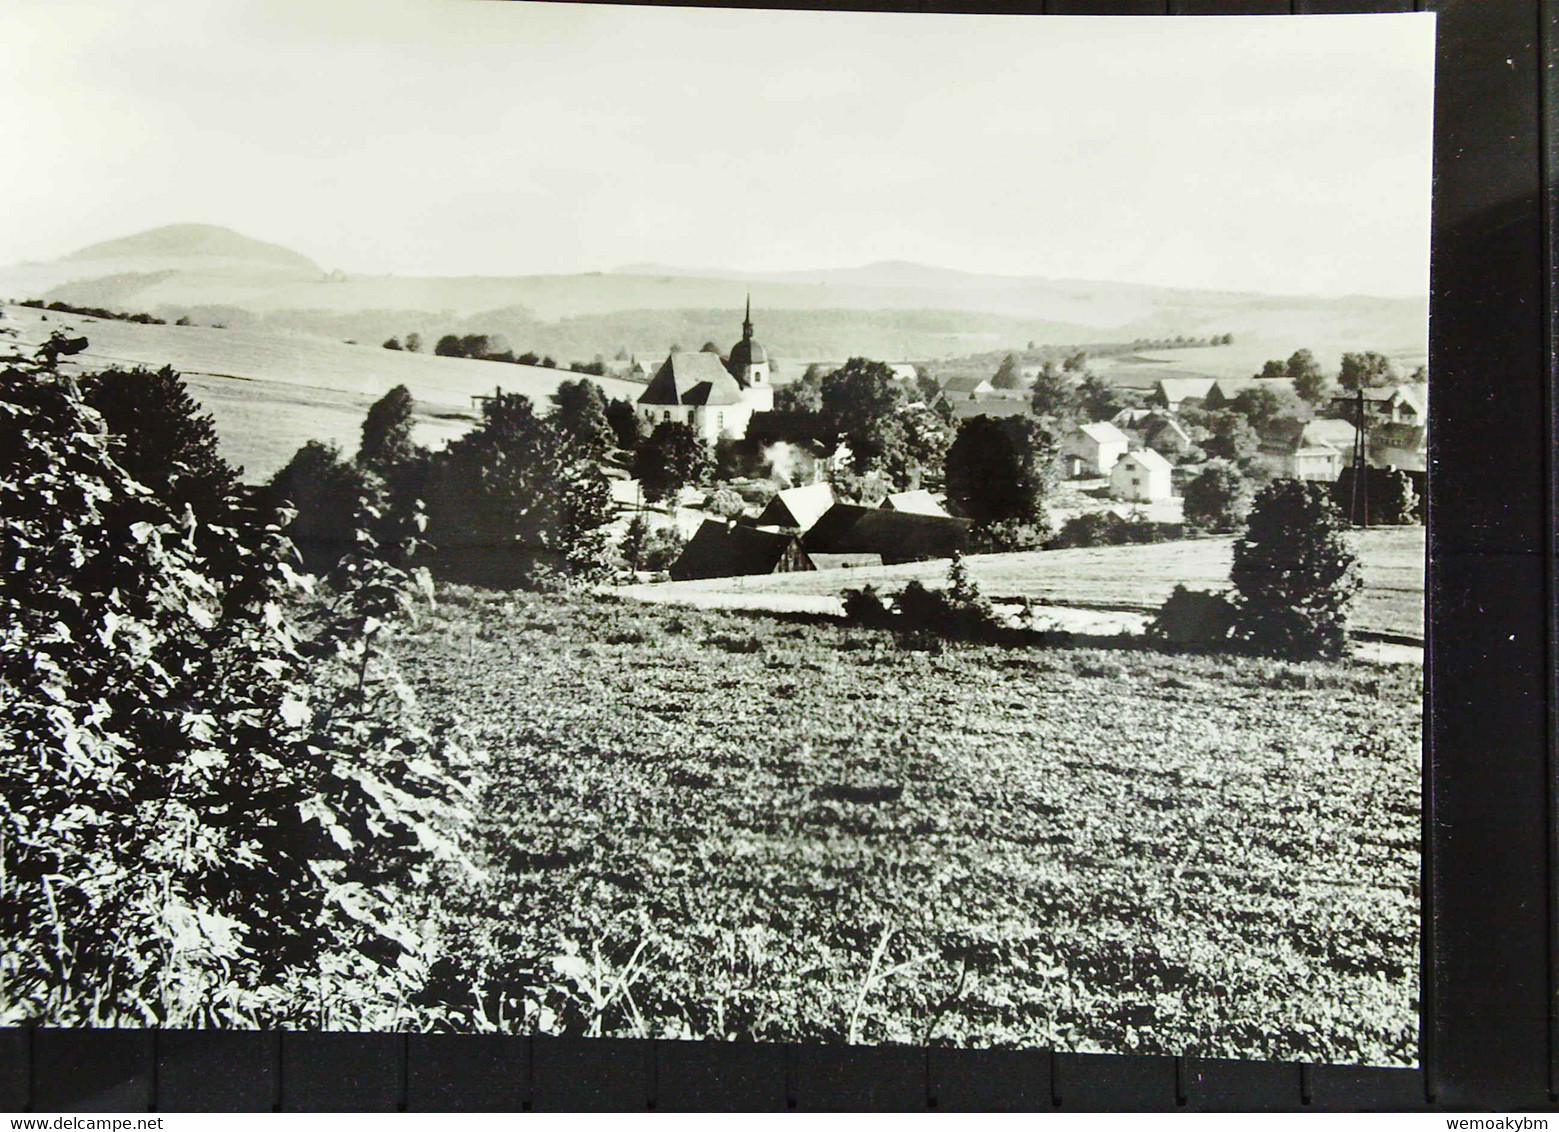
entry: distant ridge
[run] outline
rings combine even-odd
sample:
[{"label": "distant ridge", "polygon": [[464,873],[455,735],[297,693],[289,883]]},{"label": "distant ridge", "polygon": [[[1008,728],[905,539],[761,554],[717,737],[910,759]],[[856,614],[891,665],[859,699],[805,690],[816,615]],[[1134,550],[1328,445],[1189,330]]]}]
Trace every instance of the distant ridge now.
[{"label": "distant ridge", "polygon": [[213,259],[236,260],[290,268],[321,274],[321,268],[306,256],[281,246],[251,238],[221,226],[191,223],[167,225],[124,237],[93,244],[62,257],[66,261],[77,262],[116,259]]}]

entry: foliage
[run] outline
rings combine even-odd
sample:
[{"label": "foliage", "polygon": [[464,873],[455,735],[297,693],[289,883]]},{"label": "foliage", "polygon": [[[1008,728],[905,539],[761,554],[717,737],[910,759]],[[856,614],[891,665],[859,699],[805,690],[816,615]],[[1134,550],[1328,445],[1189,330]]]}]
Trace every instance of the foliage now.
[{"label": "foliage", "polygon": [[1312,352],[1307,349],[1298,349],[1285,363],[1284,372],[1298,397],[1312,405],[1318,404],[1326,398],[1327,380]]},{"label": "foliage", "polygon": [[1338,377],[1338,385],[1350,392],[1394,384],[1397,379],[1395,368],[1387,357],[1375,351],[1342,354],[1341,366]]},{"label": "foliage", "polygon": [[887,480],[899,490],[918,489],[928,473],[934,476],[941,472],[953,437],[952,427],[938,414],[924,407],[906,409],[880,422],[876,436],[878,452],[875,466]]},{"label": "foliage", "polygon": [[846,588],[841,593],[845,621],[850,624],[876,628],[887,627],[892,623],[893,611],[873,586],[869,585],[859,588]]},{"label": "foliage", "polygon": [[838,502],[874,507],[880,507],[890,492],[890,485],[877,475],[861,475],[845,470],[830,470],[829,483]]},{"label": "foliage", "polygon": [[1237,613],[1232,603],[1222,594],[1193,590],[1177,584],[1146,629],[1148,638],[1174,646],[1213,650],[1226,643],[1234,629]]},{"label": "foliage", "polygon": [[1077,410],[1076,392],[1070,379],[1055,367],[1054,363],[1047,362],[1033,381],[1031,397],[1031,408],[1035,415],[1042,417],[1068,418]]},{"label": "foliage", "polygon": [[156,371],[110,369],[82,376],[78,383],[83,400],[103,418],[111,458],[133,479],[152,490],[176,513],[189,505],[201,519],[209,519],[236,484],[238,472],[220,456],[217,434],[210,415],[202,413],[181,379],[169,366]]},{"label": "foliage", "polygon": [[1189,528],[1204,532],[1222,532],[1235,530],[1243,523],[1249,509],[1252,492],[1249,482],[1237,467],[1224,463],[1211,463],[1184,487],[1184,522]]},{"label": "foliage", "polygon": [[992,386],[997,389],[1010,390],[1019,388],[1022,383],[1022,378],[1020,373],[1016,356],[1009,352],[1004,358],[991,379]]},{"label": "foliage", "polygon": [[300,554],[305,569],[318,574],[328,570],[350,546],[355,517],[365,490],[364,474],[357,466],[344,460],[335,445],[309,440],[266,485],[267,504],[292,510],[292,518],[284,530]]},{"label": "foliage", "polygon": [[1422,502],[1409,475],[1397,469],[1368,467],[1360,483],[1362,490],[1355,494],[1356,473],[1352,464],[1343,468],[1333,488],[1333,500],[1349,521],[1362,525],[1378,524],[1403,525],[1421,521]]},{"label": "foliage", "polygon": [[555,422],[568,436],[579,452],[592,454],[599,459],[616,443],[617,436],[607,416],[607,400],[600,386],[586,378],[561,381],[551,397]]},{"label": "foliage", "polygon": [[1347,611],[1362,585],[1357,557],[1346,536],[1347,522],[1331,499],[1331,485],[1292,480],[1276,480],[1256,497],[1244,535],[1235,542],[1231,579],[1237,593],[1237,638],[1254,651],[1293,658],[1338,657],[1347,653]]},{"label": "foliage", "polygon": [[741,495],[728,487],[722,487],[711,495],[705,503],[705,510],[720,517],[731,518],[742,514],[745,510],[745,503]]},{"label": "foliage", "polygon": [[368,409],[362,427],[362,437],[355,462],[362,468],[382,473],[416,456],[416,446],[412,440],[414,400],[408,388],[403,383],[388,391]]},{"label": "foliage", "polygon": [[1237,463],[1248,461],[1259,451],[1260,439],[1250,422],[1243,414],[1232,411],[1205,413],[1202,418],[1209,434],[1202,445],[1208,456]]},{"label": "foliage", "polygon": [[382,348],[393,351],[400,351],[404,348],[398,338],[392,336],[382,344]]},{"label": "foliage", "polygon": [[841,434],[853,453],[857,472],[864,472],[882,457],[883,423],[903,408],[908,398],[904,386],[885,363],[855,357],[822,379],[821,388],[822,408],[836,420]]},{"label": "foliage", "polygon": [[1102,378],[1090,372],[1084,371],[1084,376],[1072,394],[1080,414],[1089,421],[1108,421],[1121,411],[1125,404],[1118,389]]},{"label": "foliage", "polygon": [[370,635],[392,631],[384,621],[409,603],[409,577],[385,567],[345,583],[316,636],[301,638],[286,609],[302,580],[287,565],[289,547],[274,517],[230,499],[225,513],[209,521],[175,510],[116,463],[104,422],[68,380],[19,365],[0,375],[0,489],[6,521],[0,528],[0,676],[7,690],[0,714],[0,927],[8,945],[0,969],[0,1012],[6,1025],[259,1025],[298,1017],[297,979],[355,983],[359,996],[384,988],[404,997],[430,953],[398,885],[425,882],[437,862],[467,862],[460,839],[470,801],[462,758],[447,732],[422,729],[403,684],[365,654]]},{"label": "foliage", "polygon": [[1049,521],[1044,502],[1055,484],[1058,449],[1053,434],[1037,421],[1026,417],[995,418],[979,416],[964,420],[946,458],[947,501],[957,514],[972,520],[977,529],[1013,524],[1048,532]]},{"label": "foliage", "polygon": [[1184,528],[1178,524],[1151,521],[1146,519],[1129,520],[1110,510],[1100,510],[1075,516],[1066,522],[1049,543],[1050,549],[1062,549],[1154,543],[1174,540],[1184,536]]},{"label": "foliage", "polygon": [[1281,415],[1292,415],[1296,406],[1285,403],[1285,399],[1274,389],[1261,386],[1252,386],[1242,390],[1228,401],[1228,410],[1244,416],[1255,429],[1259,430]]},{"label": "foliage", "polygon": [[708,448],[687,423],[673,421],[664,421],[657,425],[650,437],[636,450],[632,473],[641,485],[645,499],[654,502],[674,499],[683,488],[706,483],[713,471],[713,461]]},{"label": "foliage", "polygon": [[426,491],[429,537],[437,551],[436,569],[458,573],[483,559],[495,559],[500,573],[509,567],[519,570],[539,563],[574,579],[598,578],[609,566],[609,541],[604,530],[612,515],[610,489],[592,450],[553,417],[537,416],[528,397],[507,393],[483,401],[483,418],[476,428],[451,443],[432,461]]},{"label": "foliage", "polygon": [[607,422],[612,431],[615,444],[619,448],[632,453],[644,439],[643,422],[636,411],[633,403],[626,398],[615,398],[608,402],[603,410]]}]

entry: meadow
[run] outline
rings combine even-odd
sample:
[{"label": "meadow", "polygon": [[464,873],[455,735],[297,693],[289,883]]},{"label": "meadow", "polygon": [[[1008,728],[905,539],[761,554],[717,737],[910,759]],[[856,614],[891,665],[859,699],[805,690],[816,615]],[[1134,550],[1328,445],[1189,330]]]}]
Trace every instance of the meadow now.
[{"label": "meadow", "polygon": [[[1139,612],[1155,612],[1177,584],[1196,589],[1227,589],[1234,538],[1216,537],[1147,544],[968,556],[965,560],[971,576],[987,596],[1000,602],[1026,598],[1040,604]],[[1353,631],[1422,643],[1424,634],[1425,530],[1420,526],[1370,528],[1350,534],[1359,555],[1364,585],[1349,622]],[[870,585],[885,593],[895,593],[913,578],[933,587],[945,583],[947,568],[945,560],[883,567],[860,567],[634,586],[628,593],[656,600],[694,600],[701,594],[751,596],[757,605],[777,595],[835,600],[842,588]]]},{"label": "meadow", "polygon": [[1162,654],[1141,648],[950,646],[936,653],[903,646],[890,634],[822,621],[640,604],[603,595],[550,596],[447,589],[438,612],[395,645],[404,671],[429,709],[469,723],[491,759],[481,825],[487,880],[439,892],[443,955],[429,998],[455,1023],[493,1029],[682,1038],[924,1043],[1406,1065],[1416,1062],[1421,671],[1416,667]]}]

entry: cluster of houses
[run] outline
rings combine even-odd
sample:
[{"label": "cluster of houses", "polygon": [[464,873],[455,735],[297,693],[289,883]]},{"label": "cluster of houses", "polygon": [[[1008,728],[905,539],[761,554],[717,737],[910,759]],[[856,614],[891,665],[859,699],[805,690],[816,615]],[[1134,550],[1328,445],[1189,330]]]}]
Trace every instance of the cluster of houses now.
[{"label": "cluster of houses", "polygon": [[818,569],[883,565],[947,557],[965,548],[970,522],[949,515],[927,491],[912,491],[889,495],[880,508],[839,502],[829,483],[823,482],[781,490],[755,519],[704,520],[669,571],[673,581]]},{"label": "cluster of houses", "polygon": [[[964,546],[969,523],[946,513],[928,492],[893,494],[878,508],[839,502],[826,482],[781,490],[756,518],[705,519],[670,572],[676,580],[880,564],[946,557]],[[755,337],[749,298],[740,339],[727,353],[673,351],[649,378],[635,410],[649,429],[668,421],[684,422],[703,440],[746,439],[754,443],[812,438],[828,446],[837,441],[832,424],[820,414],[774,412],[773,359]],[[1062,442],[1062,456],[1070,477],[1107,479],[1109,496],[1142,505],[1168,500],[1175,494],[1175,462],[1195,455],[1197,445],[1178,415],[1193,404],[1208,410],[1221,410],[1248,389],[1269,385],[1291,389],[1286,379],[1231,379],[1168,374],[1156,380],[1140,408],[1125,408],[1111,420],[1075,425]],[[1336,398],[1323,416],[1304,422],[1282,417],[1261,430],[1261,451],[1279,476],[1314,481],[1335,481],[1354,460],[1424,476],[1427,444],[1427,385],[1405,384]],[[1029,393],[997,389],[988,377],[951,377],[942,383],[939,400],[953,417],[1030,415]],[[895,377],[913,383],[918,373],[913,365],[894,363]]]}]

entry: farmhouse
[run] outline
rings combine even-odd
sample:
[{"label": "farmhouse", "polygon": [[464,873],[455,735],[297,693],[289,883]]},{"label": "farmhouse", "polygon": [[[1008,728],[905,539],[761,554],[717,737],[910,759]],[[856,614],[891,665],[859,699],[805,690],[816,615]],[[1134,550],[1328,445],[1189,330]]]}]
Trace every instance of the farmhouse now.
[{"label": "farmhouse", "polygon": [[765,348],[754,339],[749,300],[741,340],[733,347],[727,360],[707,351],[671,353],[639,398],[636,411],[649,429],[669,420],[687,424],[707,443],[722,438],[744,438],[754,413],[773,409],[773,390],[770,380],[771,367]]},{"label": "farmhouse", "polygon": [[831,485],[827,481],[814,484],[782,490],[773,497],[759,516],[756,525],[795,529],[803,533],[811,528],[836,502]]},{"label": "farmhouse", "polygon": [[1171,412],[1179,412],[1186,400],[1204,400],[1216,382],[1215,378],[1186,377],[1182,378],[1163,378],[1156,381],[1152,390],[1147,396],[1146,401],[1150,405],[1166,409]]},{"label": "farmhouse", "polygon": [[1210,410],[1221,410],[1245,391],[1255,389],[1267,389],[1279,394],[1292,391],[1292,384],[1287,378],[1218,378],[1203,397],[1203,408]]},{"label": "farmhouse", "polygon": [[1129,440],[1121,430],[1109,422],[1096,422],[1078,426],[1065,437],[1061,446],[1062,455],[1076,462],[1074,474],[1097,476],[1108,475],[1118,459],[1128,451]]},{"label": "farmhouse", "polygon": [[950,403],[978,400],[982,396],[998,392],[989,378],[976,376],[956,376],[947,378],[942,382],[940,390],[942,399]]},{"label": "farmhouse", "polygon": [[1263,436],[1263,451],[1278,458],[1279,475],[1302,480],[1334,482],[1351,459],[1356,437],[1355,427],[1347,421],[1318,419],[1302,424],[1292,421],[1274,422]]},{"label": "farmhouse", "polygon": [[887,363],[896,380],[915,382],[918,377],[918,372],[915,366],[909,363]]},{"label": "farmhouse", "polygon": [[802,546],[808,554],[875,554],[887,565],[928,559],[949,557],[956,551],[961,551],[966,541],[969,522],[962,519],[846,504],[835,504],[802,538]]},{"label": "farmhouse", "polygon": [[670,577],[676,581],[810,570],[814,568],[794,532],[762,528],[707,518],[685,546],[681,555],[670,569]]},{"label": "farmhouse", "polygon": [[1357,420],[1361,398],[1366,420],[1418,426],[1427,425],[1428,407],[1428,385],[1417,383],[1340,394],[1332,399],[1329,409],[1333,416],[1350,421]]},{"label": "farmhouse", "polygon": [[1111,492],[1116,498],[1138,502],[1153,502],[1168,499],[1172,496],[1172,467],[1166,460],[1151,448],[1126,452],[1115,464],[1110,474]]}]

